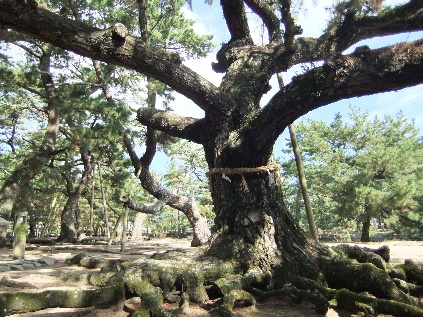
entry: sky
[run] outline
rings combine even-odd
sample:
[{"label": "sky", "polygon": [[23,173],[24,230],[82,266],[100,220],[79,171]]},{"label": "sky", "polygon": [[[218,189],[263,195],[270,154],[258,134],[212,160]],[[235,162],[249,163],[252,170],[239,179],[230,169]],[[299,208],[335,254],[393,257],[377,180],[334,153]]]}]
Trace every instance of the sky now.
[{"label": "sky", "polygon": [[[327,123],[332,122],[336,113],[340,112],[343,117],[347,119],[350,105],[358,109],[362,112],[368,112],[370,120],[376,117],[382,118],[387,115],[394,116],[401,110],[406,119],[415,121],[415,125],[423,136],[423,84],[397,91],[343,100],[312,111],[298,119],[295,123],[298,123],[305,119],[321,120]],[[195,29],[198,33],[214,35],[214,41],[218,47],[206,57],[198,60],[189,60],[185,62],[186,65],[216,85],[220,84],[222,75],[214,72],[211,67],[211,63],[215,61],[215,55],[221,43],[226,42],[230,39],[220,6],[220,1],[215,0],[212,6],[206,4],[201,0],[192,1],[192,10],[186,7],[185,14],[195,20]],[[326,9],[333,1],[329,0],[319,0],[315,6],[312,0],[305,0],[304,9],[297,15],[298,23],[303,29],[303,36],[317,37],[321,35],[328,22],[328,13]],[[423,38],[423,32],[414,32],[363,41],[349,49],[344,53],[352,52],[357,46],[368,45],[371,49],[386,46],[401,42],[415,40]],[[176,99],[171,106],[176,113],[187,116],[200,118],[205,115],[200,108],[183,96],[175,94]],[[255,32],[255,39],[256,43],[260,41],[260,23],[253,13],[249,13],[250,21],[250,30]],[[282,154],[282,149],[289,134],[285,131],[275,145],[275,154],[278,158]],[[289,83],[292,77],[301,72],[301,68],[297,66],[283,74],[285,84]],[[271,83],[272,89],[263,99],[263,103],[270,99],[272,95],[276,93],[277,82],[275,77]],[[392,6],[408,1],[385,0],[384,4]],[[162,166],[163,155],[159,155],[156,166]]]}]

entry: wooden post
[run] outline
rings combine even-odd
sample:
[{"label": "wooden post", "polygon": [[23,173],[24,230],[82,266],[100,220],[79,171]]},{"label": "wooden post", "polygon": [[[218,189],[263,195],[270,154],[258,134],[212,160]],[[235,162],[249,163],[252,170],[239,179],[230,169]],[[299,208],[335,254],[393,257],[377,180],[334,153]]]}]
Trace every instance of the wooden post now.
[{"label": "wooden post", "polygon": [[123,226],[121,242],[121,251],[122,253],[125,252],[126,243],[127,237],[126,238],[127,228],[128,215],[129,209],[128,204],[125,204],[125,210],[122,225]]},{"label": "wooden post", "polygon": [[13,252],[13,259],[22,259],[24,258],[26,243],[27,229],[28,231],[27,222],[27,212],[19,212],[16,214],[15,221],[14,233]]},{"label": "wooden post", "polygon": [[106,235],[109,239],[110,237],[110,228],[107,211],[107,206],[104,188],[103,182],[101,165],[101,161],[98,161],[98,171],[100,183],[100,187],[102,198],[104,214],[104,221],[106,225]]},{"label": "wooden post", "polygon": [[308,222],[309,226],[310,235],[318,242],[318,237],[310,201],[306,181],[305,174],[301,158],[301,155],[296,138],[294,123],[288,126],[291,139],[291,142],[296,163],[298,175],[299,180],[306,212]]},{"label": "wooden post", "polygon": [[[305,207],[306,211],[307,218],[309,226],[310,235],[318,242],[318,237],[311,205],[306,182],[305,174],[302,162],[301,155],[296,138],[295,127],[293,123],[288,125],[291,142],[292,147],[296,163],[299,181]],[[280,88],[283,88],[284,84],[283,83],[282,73],[278,73],[277,76]]]}]

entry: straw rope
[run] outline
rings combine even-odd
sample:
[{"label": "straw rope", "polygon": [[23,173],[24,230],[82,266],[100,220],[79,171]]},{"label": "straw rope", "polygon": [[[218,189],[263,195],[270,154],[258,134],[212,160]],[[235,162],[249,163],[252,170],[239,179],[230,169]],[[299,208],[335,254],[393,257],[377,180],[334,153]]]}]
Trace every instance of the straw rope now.
[{"label": "straw rope", "polygon": [[205,174],[210,179],[209,183],[211,187],[211,176],[217,174],[222,174],[222,177],[229,181],[231,180],[225,175],[234,175],[236,174],[241,175],[241,179],[242,185],[244,192],[249,192],[248,185],[244,177],[244,174],[261,173],[266,173],[266,172],[270,174],[270,171],[277,171],[282,167],[278,164],[272,164],[270,165],[251,168],[214,168]]},{"label": "straw rope", "polygon": [[257,167],[249,168],[214,168],[210,170],[210,171],[206,173],[206,176],[209,177],[215,174],[225,174],[229,175],[238,174],[259,173],[277,170],[278,170],[282,167],[278,164],[272,164],[270,165]]}]

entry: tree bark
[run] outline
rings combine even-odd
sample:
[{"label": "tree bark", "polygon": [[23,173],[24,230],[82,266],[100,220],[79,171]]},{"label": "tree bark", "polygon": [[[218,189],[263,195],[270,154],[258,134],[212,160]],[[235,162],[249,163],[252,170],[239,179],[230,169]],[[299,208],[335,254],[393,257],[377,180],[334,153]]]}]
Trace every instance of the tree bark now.
[{"label": "tree bark", "polygon": [[362,222],[362,227],[361,242],[370,242],[370,224],[371,218],[369,214],[367,213],[366,213]]},{"label": "tree bark", "polygon": [[61,228],[60,235],[57,241],[74,242],[84,233],[83,228],[80,222],[79,208],[78,204],[81,196],[88,185],[91,175],[92,167],[93,165],[86,149],[82,147],[80,149],[80,153],[84,166],[84,170],[76,188],[73,188],[72,180],[67,177],[68,187],[68,198],[61,214]]},{"label": "tree bark", "polygon": [[102,198],[103,209],[104,215],[104,220],[106,227],[106,235],[109,239],[110,237],[110,228],[108,216],[107,211],[107,205],[104,188],[103,180],[102,175],[101,163],[102,162],[98,161],[98,170],[100,183],[100,187]]},{"label": "tree bark", "polygon": [[135,219],[133,224],[132,233],[130,240],[132,242],[141,242],[143,241],[142,226],[147,215],[143,213],[138,213],[135,215]]},{"label": "tree bark", "polygon": [[[268,172],[266,166],[260,171],[248,173],[242,173],[242,167],[239,173],[230,174],[235,168],[228,168],[228,162],[222,161],[222,154],[219,158],[221,164],[227,172],[214,173],[214,168],[210,170],[209,175],[214,211],[216,215],[212,241],[209,251],[211,255],[224,259],[234,258],[241,265],[244,272],[257,267],[265,271],[272,271],[282,285],[297,275],[311,277],[317,277],[318,268],[315,260],[311,254],[302,250],[315,250],[320,246],[307,238],[283,203],[279,172],[278,167]],[[227,153],[229,158],[233,157],[228,149],[220,149],[215,153]],[[239,166],[249,166],[252,162],[246,161],[238,161]],[[273,159],[267,157],[268,167],[273,166]],[[208,158],[208,161],[216,161],[216,158]],[[284,269],[280,269],[283,265]]]}]

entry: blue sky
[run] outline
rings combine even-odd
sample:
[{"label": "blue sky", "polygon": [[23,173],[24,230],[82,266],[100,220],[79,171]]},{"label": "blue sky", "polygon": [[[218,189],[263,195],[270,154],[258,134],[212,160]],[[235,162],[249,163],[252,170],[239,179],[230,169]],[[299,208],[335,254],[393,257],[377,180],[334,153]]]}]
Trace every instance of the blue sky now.
[{"label": "blue sky", "polygon": [[[415,119],[415,124],[420,130],[420,134],[423,135],[423,85],[416,86],[392,92],[343,100],[312,111],[300,118],[296,122],[306,119],[322,120],[326,122],[331,122],[338,111],[347,119],[350,105],[358,108],[363,112],[368,112],[371,118],[389,115],[394,116],[401,110],[408,120]],[[205,34],[213,34],[217,49],[204,59],[186,61],[187,65],[218,86],[222,75],[214,73],[211,68],[211,64],[215,59],[215,55],[221,43],[228,41],[229,37],[220,7],[220,1],[215,0],[212,6],[206,5],[203,0],[193,1],[193,10],[186,9],[185,14],[197,21],[195,25],[197,32]],[[298,23],[304,29],[303,36],[319,37],[326,26],[329,17],[326,8],[334,1],[328,0],[322,0],[313,5],[311,0],[305,0],[304,9],[297,15]],[[423,38],[423,32],[415,32],[413,33],[406,33],[394,36],[372,39],[360,42],[356,46],[367,45],[371,48],[382,47],[405,41],[410,41]],[[183,96],[176,95],[176,99],[172,106],[176,113],[193,117],[203,117],[203,111]],[[254,14],[248,13],[251,18],[250,29],[255,32],[255,39],[256,43],[261,41],[260,32],[261,28],[258,19],[254,18]],[[288,137],[287,130],[279,139],[275,146],[275,156],[282,154],[280,150],[284,143],[283,139]],[[289,82],[291,78],[301,71],[299,66],[288,71],[284,76],[285,85]],[[408,1],[385,0],[384,4],[394,6]],[[265,103],[276,92],[276,88],[274,88],[263,98]],[[273,79],[272,87],[278,87],[277,82]],[[354,51],[355,45],[347,51]],[[161,162],[160,155],[157,161]]]}]

